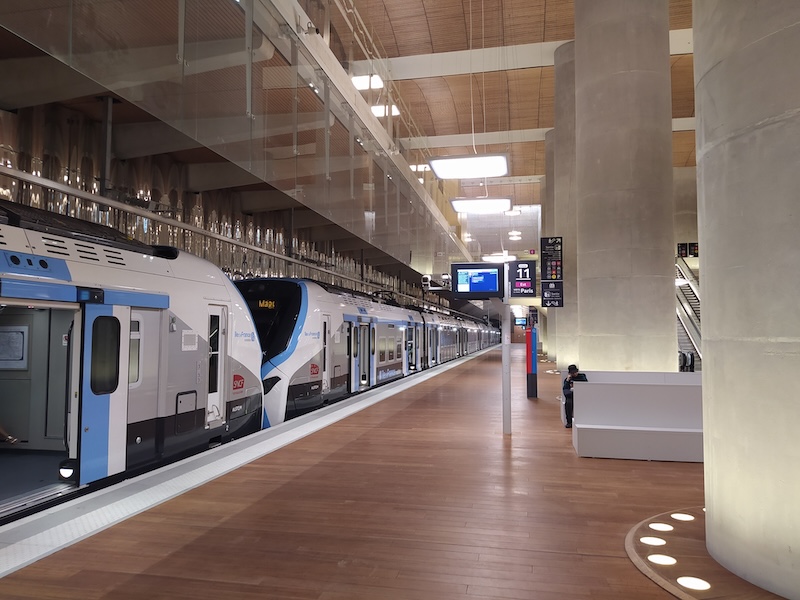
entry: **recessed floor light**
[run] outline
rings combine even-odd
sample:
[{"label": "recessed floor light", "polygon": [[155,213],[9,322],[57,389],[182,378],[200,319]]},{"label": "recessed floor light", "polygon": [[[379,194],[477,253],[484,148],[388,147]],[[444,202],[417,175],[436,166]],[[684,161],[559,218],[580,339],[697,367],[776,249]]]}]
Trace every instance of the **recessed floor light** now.
[{"label": "recessed floor light", "polygon": [[649,524],[649,528],[657,531],[666,532],[672,531],[675,528],[671,525],[664,523],[656,522],[658,523],[653,523]]},{"label": "recessed floor light", "polygon": [[692,521],[696,518],[694,516],[684,513],[674,513],[670,515],[674,520],[689,522],[687,521]]},{"label": "recessed floor light", "polygon": [[666,544],[666,541],[661,538],[648,536],[641,537],[639,541],[645,544],[653,546],[661,546]]},{"label": "recessed floor light", "polygon": [[653,554],[647,556],[647,559],[655,564],[667,566],[675,565],[677,563],[676,559],[670,556],[661,554]]},{"label": "recessed floor light", "polygon": [[704,591],[710,589],[711,585],[706,581],[700,578],[683,576],[677,579],[677,583],[685,588],[700,591]]}]

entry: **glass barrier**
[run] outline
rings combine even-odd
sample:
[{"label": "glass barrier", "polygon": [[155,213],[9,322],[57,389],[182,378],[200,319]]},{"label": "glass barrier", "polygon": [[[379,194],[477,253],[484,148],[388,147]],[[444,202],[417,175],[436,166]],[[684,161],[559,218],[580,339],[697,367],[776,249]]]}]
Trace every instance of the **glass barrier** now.
[{"label": "glass barrier", "polygon": [[[312,259],[316,244],[330,242],[322,233],[296,231],[297,243],[285,239],[284,194],[420,272],[431,272],[460,251],[447,241],[447,232],[420,195],[372,135],[368,126],[355,117],[347,99],[335,88],[307,52],[295,25],[284,24],[271,4],[263,0],[129,0],[120,3],[94,0],[4,0],[0,5],[0,24],[125,100],[127,113],[140,109],[156,118],[150,121],[135,113],[127,116],[150,151],[188,155],[203,181],[193,189],[203,194],[203,218],[198,205],[182,206],[182,194],[169,195],[176,187],[133,164],[114,161],[115,181],[123,183],[112,197],[212,228],[212,232],[234,239],[252,239],[269,251],[293,253]],[[219,241],[201,241],[196,235],[141,217],[121,217],[118,225],[132,237],[151,243],[183,243],[211,261],[231,265],[234,270],[286,274],[286,265],[233,249]],[[330,49],[343,64],[364,59],[364,53],[338,12],[315,2],[308,1],[309,21],[322,20]],[[98,162],[63,164],[61,156],[41,153],[19,167],[82,189],[98,179]],[[31,204],[95,219],[108,218],[107,212],[60,192],[31,188],[26,190]],[[246,186],[247,215],[242,215],[234,198],[218,191]],[[391,128],[395,135],[412,135],[404,119],[394,119]],[[406,151],[407,157],[424,165],[420,151]],[[367,95],[368,102],[387,98],[374,90]]]}]

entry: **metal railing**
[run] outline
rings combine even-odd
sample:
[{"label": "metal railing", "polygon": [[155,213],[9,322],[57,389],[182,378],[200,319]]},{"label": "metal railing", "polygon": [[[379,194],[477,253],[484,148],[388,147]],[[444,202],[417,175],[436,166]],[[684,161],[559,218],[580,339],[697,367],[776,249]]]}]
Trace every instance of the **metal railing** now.
[{"label": "metal railing", "polygon": [[[52,180],[0,164],[0,177],[7,177],[19,182],[90,202],[100,206],[116,210],[123,214],[132,215],[166,225],[184,232],[189,232],[202,238],[267,257],[275,261],[275,270],[294,271],[290,277],[306,277],[356,291],[368,290],[375,295],[377,301],[385,299],[373,292],[388,292],[384,286],[302,260],[272,251],[217,233],[209,231],[159,213],[150,211],[137,206],[74,188]],[[407,304],[424,309],[448,313],[474,319],[471,316],[398,291],[390,290],[395,298]],[[14,194],[6,190],[5,196],[15,202]],[[23,185],[16,186],[16,195],[22,193]],[[217,264],[221,268],[229,270],[233,265]],[[187,247],[179,249],[191,252]]]}]

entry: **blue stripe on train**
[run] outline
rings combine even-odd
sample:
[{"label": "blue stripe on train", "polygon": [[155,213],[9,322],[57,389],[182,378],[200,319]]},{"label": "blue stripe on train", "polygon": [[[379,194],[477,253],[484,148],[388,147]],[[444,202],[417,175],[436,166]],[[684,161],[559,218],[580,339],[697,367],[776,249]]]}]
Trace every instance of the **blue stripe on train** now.
[{"label": "blue stripe on train", "polygon": [[[273,371],[280,365],[290,358],[296,349],[304,327],[307,318],[308,306],[308,289],[305,282],[299,281],[296,283],[300,286],[301,294],[301,303],[297,320],[287,348],[272,359],[262,364],[261,371],[261,377],[262,381],[268,378]],[[266,411],[266,409],[263,409],[262,427],[266,428],[270,426]]]}]

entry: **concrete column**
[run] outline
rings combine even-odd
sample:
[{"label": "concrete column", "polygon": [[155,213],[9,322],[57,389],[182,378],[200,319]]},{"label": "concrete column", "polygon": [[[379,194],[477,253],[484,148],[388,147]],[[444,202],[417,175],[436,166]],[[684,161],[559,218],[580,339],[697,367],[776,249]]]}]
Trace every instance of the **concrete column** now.
[{"label": "concrete column", "polygon": [[557,334],[558,357],[557,366],[564,372],[569,364],[578,363],[578,343],[579,321],[578,309],[577,236],[576,195],[575,166],[576,151],[575,143],[575,42],[568,42],[558,47],[555,52],[555,130],[554,168],[555,220],[553,236],[563,236],[562,263],[564,306],[552,310],[558,314],[559,324]]},{"label": "concrete column", "polygon": [[800,453],[797,436],[800,408],[795,380],[800,354],[800,270],[800,216],[797,175],[800,158],[800,78],[793,59],[800,55],[800,4],[794,0],[773,0],[768,3],[708,1],[694,3],[694,36],[697,121],[698,207],[703,325],[703,397],[704,411],[706,526],[708,550],[715,559],[736,574],[783,597],[800,600],[800,479],[797,475]]},{"label": "concrete column", "polygon": [[677,254],[677,243],[693,243],[698,241],[697,207],[697,167],[674,167],[673,172],[674,198],[675,207],[674,212],[674,242],[673,249]]},{"label": "concrete column", "polygon": [[674,282],[673,205],[668,0],[575,0],[576,128],[578,207],[578,300],[580,324],[580,365],[584,370],[677,371],[677,343]]},{"label": "concrete column", "polygon": [[[546,356],[548,347],[547,320],[547,313],[539,308],[538,311],[538,337],[540,344],[542,353]],[[547,189],[547,180],[546,175],[540,178],[539,184],[541,208],[539,222],[539,235],[541,239],[545,234],[545,222],[546,218],[545,209]],[[540,264],[537,258],[537,272]],[[538,271],[534,278],[539,277]],[[540,293],[537,289],[537,295]]]},{"label": "concrete column", "polygon": [[[546,164],[545,168],[546,176],[546,185],[543,197],[543,227],[542,236],[544,237],[555,234],[555,217],[554,194],[555,176],[554,171],[555,131],[551,129],[545,133],[545,152]],[[556,362],[557,354],[557,309],[548,310],[546,315],[547,321],[548,338],[547,359],[552,362]],[[539,269],[541,273],[541,264],[538,264]]]}]

